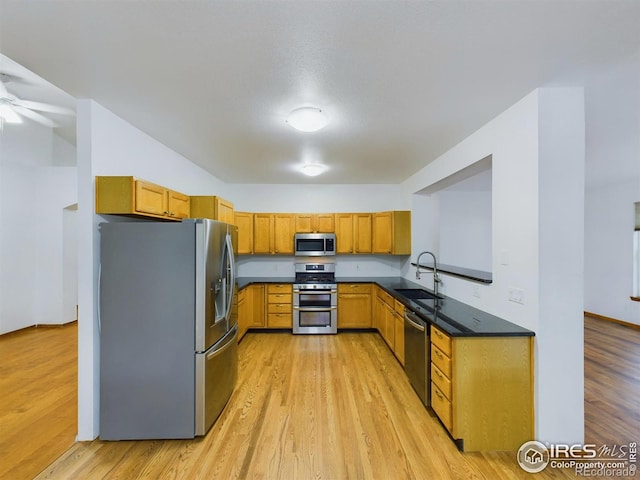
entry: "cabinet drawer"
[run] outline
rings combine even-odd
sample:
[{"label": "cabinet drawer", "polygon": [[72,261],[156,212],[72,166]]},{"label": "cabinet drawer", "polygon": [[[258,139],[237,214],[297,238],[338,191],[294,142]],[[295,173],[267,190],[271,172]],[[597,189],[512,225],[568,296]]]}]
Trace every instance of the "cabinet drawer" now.
[{"label": "cabinet drawer", "polygon": [[272,313],[291,314],[292,312],[292,305],[289,303],[269,303],[268,306],[268,313]]},{"label": "cabinet drawer", "polygon": [[268,284],[267,287],[267,292],[270,294],[282,293],[286,293],[291,294],[292,292],[292,284]]},{"label": "cabinet drawer", "polygon": [[267,320],[267,326],[270,328],[292,328],[292,313],[269,313]]},{"label": "cabinet drawer", "polygon": [[290,293],[276,293],[276,294],[269,292],[268,297],[268,303],[276,303],[281,304],[286,303],[291,304],[292,302],[292,294]]},{"label": "cabinet drawer", "polygon": [[445,376],[451,379],[451,359],[440,350],[436,345],[432,343],[431,348],[431,360],[440,370]]},{"label": "cabinet drawer", "polygon": [[431,326],[431,342],[437,346],[445,355],[451,357],[452,348],[451,337],[450,337],[435,326]]},{"label": "cabinet drawer", "polygon": [[451,399],[451,381],[432,361],[431,366],[431,380],[450,401]]},{"label": "cabinet drawer", "polygon": [[451,432],[452,430],[452,414],[451,403],[433,382],[431,384],[431,405],[433,409],[447,429]]},{"label": "cabinet drawer", "polygon": [[338,292],[343,294],[348,293],[354,293],[371,294],[371,284],[338,284]]}]

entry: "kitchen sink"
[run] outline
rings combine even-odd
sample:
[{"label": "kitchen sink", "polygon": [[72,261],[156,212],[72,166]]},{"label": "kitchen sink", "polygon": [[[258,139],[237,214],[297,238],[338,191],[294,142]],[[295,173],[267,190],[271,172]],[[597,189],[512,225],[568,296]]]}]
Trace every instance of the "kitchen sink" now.
[{"label": "kitchen sink", "polygon": [[434,299],[438,298],[433,294],[423,289],[393,289],[398,293],[404,296],[409,299],[413,300]]}]

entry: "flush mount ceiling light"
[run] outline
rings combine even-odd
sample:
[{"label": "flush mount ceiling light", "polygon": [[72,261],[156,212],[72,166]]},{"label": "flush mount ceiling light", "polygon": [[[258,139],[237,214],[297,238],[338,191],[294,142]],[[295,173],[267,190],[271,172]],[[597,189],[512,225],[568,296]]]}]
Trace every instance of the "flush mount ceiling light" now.
[{"label": "flush mount ceiling light", "polygon": [[304,174],[308,176],[317,176],[325,172],[327,168],[325,165],[319,164],[306,164],[300,167],[300,171]]},{"label": "flush mount ceiling light", "polygon": [[328,124],[329,120],[326,114],[321,109],[314,107],[301,107],[292,111],[287,118],[287,123],[297,130],[305,132],[312,132],[320,130]]}]

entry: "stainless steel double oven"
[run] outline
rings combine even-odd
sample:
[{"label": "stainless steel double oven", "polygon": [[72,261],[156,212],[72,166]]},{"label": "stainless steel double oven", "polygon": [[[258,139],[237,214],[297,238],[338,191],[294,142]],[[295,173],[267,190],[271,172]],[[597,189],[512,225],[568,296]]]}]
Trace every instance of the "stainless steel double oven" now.
[{"label": "stainless steel double oven", "polygon": [[337,285],[335,281],[335,263],[297,263],[295,267],[296,280],[293,289],[293,334],[337,334]]}]

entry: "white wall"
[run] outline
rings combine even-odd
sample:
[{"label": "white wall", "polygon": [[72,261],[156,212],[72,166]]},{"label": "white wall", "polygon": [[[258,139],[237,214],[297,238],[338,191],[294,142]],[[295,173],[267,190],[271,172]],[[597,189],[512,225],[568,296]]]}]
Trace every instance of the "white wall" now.
[{"label": "white wall", "polygon": [[320,213],[331,212],[370,212],[394,210],[410,210],[410,196],[405,194],[399,185],[364,185],[356,184],[334,185],[311,184],[307,185],[296,185],[284,184],[280,185],[260,184],[229,184],[229,199],[234,202],[235,209],[241,211],[260,212]]},{"label": "white wall", "polygon": [[94,177],[100,175],[132,175],[190,195],[219,195],[229,198],[229,191],[224,184],[215,177],[134,127],[91,100],[78,100],[77,105],[78,170],[79,184],[78,219],[79,238],[78,242],[79,260],[79,381],[78,440],[91,440],[99,434],[99,335],[97,325],[97,284],[100,253],[98,222],[114,220],[108,216],[95,216]]},{"label": "white wall", "polygon": [[[536,439],[550,442],[582,442],[584,433],[583,400],[582,282],[584,156],[584,105],[582,89],[541,89],[536,90],[410,178],[402,185],[409,193],[416,193],[492,155],[493,185],[492,230],[492,261],[493,281],[492,285],[483,285],[443,275],[442,293],[535,331],[536,419]],[[423,231],[425,238],[415,238],[413,251],[434,249],[434,235]],[[524,305],[508,301],[509,289],[515,287],[524,291]],[[415,194],[414,207],[421,207],[426,200]],[[420,282],[430,288],[430,278],[426,274]]]},{"label": "white wall", "polygon": [[0,239],[0,334],[37,324],[59,324],[71,321],[63,312],[61,298],[63,278],[62,246],[63,230],[63,207],[76,202],[76,169],[72,166],[55,166],[75,163],[75,148],[54,134],[53,130],[25,119],[23,124],[6,124],[0,135]]},{"label": "white wall", "polygon": [[492,272],[492,193],[491,189],[492,181],[492,170],[488,170],[461,181],[432,195],[438,197],[439,215],[439,261],[444,264],[485,271]]},{"label": "white wall", "polygon": [[640,302],[632,302],[629,297],[633,294],[633,254],[634,202],[640,201],[640,51],[625,62],[593,79],[585,88],[587,127],[587,186],[585,200],[585,311],[640,325]]}]

